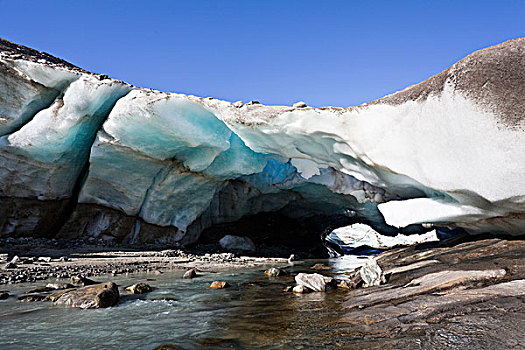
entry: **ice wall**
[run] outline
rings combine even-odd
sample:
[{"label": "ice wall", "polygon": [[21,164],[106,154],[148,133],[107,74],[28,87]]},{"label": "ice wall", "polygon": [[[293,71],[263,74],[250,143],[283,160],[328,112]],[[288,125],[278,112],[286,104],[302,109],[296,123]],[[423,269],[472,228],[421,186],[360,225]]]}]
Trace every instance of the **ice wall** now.
[{"label": "ice wall", "polygon": [[525,39],[517,39],[475,53],[435,77],[397,93],[361,106],[345,108],[325,108],[266,106],[256,103],[243,104],[138,88],[81,70],[51,56],[0,41],[0,200],[0,233],[14,235],[40,234],[67,237],[90,236],[129,242],[193,243],[207,228],[240,221],[263,214],[289,220],[318,238],[337,227],[363,221],[385,234],[423,231],[430,226],[462,227],[473,233],[487,232],[519,235],[525,232],[525,125],[522,105],[525,81]]}]

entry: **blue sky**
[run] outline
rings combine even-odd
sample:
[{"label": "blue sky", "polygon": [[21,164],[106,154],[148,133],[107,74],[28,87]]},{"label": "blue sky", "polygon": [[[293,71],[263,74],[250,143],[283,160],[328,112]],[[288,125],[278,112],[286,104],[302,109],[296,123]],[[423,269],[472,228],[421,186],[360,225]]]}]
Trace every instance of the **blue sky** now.
[{"label": "blue sky", "polygon": [[0,37],[53,54],[88,70],[104,74],[139,86],[231,100],[258,100],[266,104],[291,104],[301,99],[313,106],[349,106],[375,99],[421,81],[439,72],[471,52],[509,39],[525,35],[525,1],[459,1],[327,1],[246,0],[242,1],[111,1],[50,1],[0,0]]}]

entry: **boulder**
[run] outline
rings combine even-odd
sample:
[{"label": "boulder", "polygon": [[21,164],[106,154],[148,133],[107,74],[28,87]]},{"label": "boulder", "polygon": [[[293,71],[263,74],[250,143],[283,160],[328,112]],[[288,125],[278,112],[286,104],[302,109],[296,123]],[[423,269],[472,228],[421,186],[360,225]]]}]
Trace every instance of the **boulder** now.
[{"label": "boulder", "polygon": [[272,277],[276,277],[286,275],[285,271],[282,270],[278,268],[272,267],[269,270],[268,268],[265,272],[264,271],[265,275]]},{"label": "boulder", "polygon": [[0,291],[0,300],[4,300],[8,298],[9,297],[9,293],[4,291]]},{"label": "boulder", "polygon": [[184,279],[191,279],[197,277],[196,269],[191,269],[187,271],[186,271],[182,277]]},{"label": "boulder", "polygon": [[309,291],[308,288],[302,285],[297,285],[291,290],[295,293],[301,294],[310,292]]},{"label": "boulder", "polygon": [[106,282],[69,291],[65,293],[55,301],[55,305],[65,305],[84,309],[93,308],[104,308],[116,305],[119,300],[119,293],[117,285],[112,282]]},{"label": "boulder", "polygon": [[377,286],[383,283],[385,283],[385,279],[383,275],[382,269],[380,267],[377,263],[375,259],[369,259],[365,265],[363,265],[359,271],[359,273],[364,283],[364,287]]},{"label": "boulder", "polygon": [[225,235],[219,242],[220,246],[224,249],[231,251],[242,252],[254,252],[256,248],[254,243],[250,238],[243,236]]},{"label": "boulder", "polygon": [[[303,273],[299,273],[295,278],[296,283],[309,289],[316,292],[322,292],[326,291],[326,284],[327,282],[325,276],[316,273],[310,274]],[[333,279],[328,277],[330,281]]]},{"label": "boulder", "polygon": [[143,294],[148,293],[152,291],[152,287],[149,285],[145,283],[137,283],[125,288],[126,291],[128,291],[133,294]]},{"label": "boulder", "polygon": [[215,281],[210,284],[209,288],[216,289],[221,289],[226,288],[230,286],[227,281]]}]

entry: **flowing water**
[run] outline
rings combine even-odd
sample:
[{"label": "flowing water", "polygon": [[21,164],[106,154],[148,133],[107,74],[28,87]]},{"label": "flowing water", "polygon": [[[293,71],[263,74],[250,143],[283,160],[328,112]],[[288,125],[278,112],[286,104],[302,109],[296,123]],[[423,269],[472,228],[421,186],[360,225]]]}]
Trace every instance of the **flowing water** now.
[{"label": "flowing water", "polygon": [[[285,286],[293,285],[293,276],[299,272],[313,272],[310,268],[316,261],[303,261],[291,266],[284,265],[290,276],[271,278],[263,275],[264,267],[239,269],[214,272],[203,272],[202,276],[191,280],[180,279],[183,271],[173,271],[158,275],[135,275],[97,278],[101,280],[110,279],[122,286],[146,280],[155,289],[151,293],[139,296],[121,292],[121,300],[118,306],[105,309],[85,310],[56,306],[49,302],[18,302],[12,297],[0,303],[0,349],[152,349],[162,344],[172,344],[182,349],[283,349],[370,348],[398,349],[399,343],[389,345],[389,339],[376,336],[352,335],[352,330],[343,322],[344,312],[341,307],[349,293],[341,290],[300,295],[281,291]],[[445,330],[440,330],[441,334],[421,337],[415,336],[407,340],[408,348],[437,349],[454,348],[446,343],[451,335]],[[333,270],[320,272],[326,275],[336,275],[362,263],[367,259],[346,256],[321,262],[332,266]],[[36,285],[20,284],[0,287],[12,293],[19,295]],[[230,289],[214,290],[207,288],[212,280],[227,280],[231,285]],[[469,338],[461,335],[461,341]]]}]

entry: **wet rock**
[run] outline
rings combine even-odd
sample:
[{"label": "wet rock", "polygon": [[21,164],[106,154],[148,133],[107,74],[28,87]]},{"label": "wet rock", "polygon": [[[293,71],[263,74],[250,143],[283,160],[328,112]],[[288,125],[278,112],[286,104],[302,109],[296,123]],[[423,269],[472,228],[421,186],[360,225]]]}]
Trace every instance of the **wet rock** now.
[{"label": "wet rock", "polygon": [[184,279],[191,279],[197,277],[196,269],[191,269],[187,271],[186,271],[182,277]]},{"label": "wet rock", "polygon": [[347,274],[349,279],[350,283],[356,287],[353,288],[358,288],[362,287],[363,283],[363,281],[360,272],[360,268],[359,268]]},{"label": "wet rock", "polygon": [[74,288],[74,285],[73,285],[69,283],[53,282],[55,283],[48,283],[45,288],[49,288],[53,290],[57,290]]},{"label": "wet rock", "polygon": [[[368,326],[373,325],[377,327],[383,325],[389,328],[391,324],[401,320],[405,323],[423,320],[434,322],[449,318],[459,311],[468,315],[469,310],[475,310],[474,305],[480,305],[485,313],[487,310],[486,305],[498,300],[506,300],[504,298],[521,297],[525,296],[525,279],[496,284],[481,288],[467,289],[455,289],[454,293],[443,295],[421,295],[416,298],[392,305],[392,303],[387,303],[347,314],[344,321],[352,323],[356,326],[364,324]],[[502,303],[499,313],[499,317],[501,317],[501,310],[509,307]]]},{"label": "wet rock", "polygon": [[[349,280],[342,280],[338,281],[338,283],[337,287],[339,288],[348,289],[354,289],[362,287],[363,283],[363,281],[360,274],[359,269],[357,269],[349,273],[347,273]],[[339,284],[340,282],[341,284],[340,286]]]},{"label": "wet rock", "polygon": [[295,108],[303,108],[307,107],[307,104],[305,102],[301,101],[294,103],[293,106]]},{"label": "wet rock", "polygon": [[126,291],[128,291],[133,294],[143,294],[148,293],[152,291],[152,287],[149,285],[145,283],[137,283],[125,288]]},{"label": "wet rock", "polygon": [[506,275],[506,271],[503,269],[498,269],[494,270],[472,270],[442,271],[428,274],[413,280],[405,286],[405,290],[413,287],[425,290],[438,290],[450,288],[459,285],[463,285],[472,282],[476,282],[501,279]]},{"label": "wet rock", "polygon": [[65,289],[57,291],[52,293],[47,296],[47,300],[54,302],[58,300],[62,295],[70,291],[74,290],[74,288],[67,288],[69,289]]},{"label": "wet rock", "polygon": [[268,268],[265,272],[264,271],[265,275],[272,277],[276,277],[286,275],[286,273],[282,270],[278,268],[272,267],[269,270]]},{"label": "wet rock", "polygon": [[66,292],[59,298],[55,301],[55,305],[65,305],[84,309],[91,308],[104,308],[116,305],[119,300],[119,293],[117,285],[112,282],[106,282],[81,288]]},{"label": "wet rock", "polygon": [[312,269],[319,270],[331,270],[332,268],[332,267],[324,265],[324,264],[319,263],[314,265],[310,268]]},{"label": "wet rock", "polygon": [[424,261],[415,262],[415,263],[403,266],[395,267],[390,269],[385,272],[385,275],[391,274],[397,274],[422,268],[428,266],[435,264],[439,264],[441,262],[437,260],[422,260]]},{"label": "wet rock", "polygon": [[72,276],[71,277],[71,282],[73,285],[80,286],[85,287],[83,286],[87,286],[99,284],[101,283],[97,282],[96,282],[88,278],[82,276],[76,275]]},{"label": "wet rock", "polygon": [[310,292],[308,291],[310,290],[303,285],[297,285],[291,290],[295,293],[301,294]]},{"label": "wet rock", "polygon": [[463,270],[449,271],[447,270],[428,274],[418,278],[414,279],[404,286],[382,290],[352,298],[345,306],[350,308],[370,306],[407,298],[419,295],[439,292],[443,295],[447,294],[458,289],[455,287],[464,287],[481,282],[494,282],[504,277],[507,272],[503,269],[497,269],[495,270]]},{"label": "wet rock", "polygon": [[346,289],[351,289],[355,288],[354,284],[350,281],[345,280],[341,280],[337,282],[337,288]]},{"label": "wet rock", "polygon": [[328,287],[335,288],[337,287],[337,280],[331,277],[324,276],[325,285]]},{"label": "wet rock", "polygon": [[364,287],[377,286],[383,283],[385,283],[385,279],[383,275],[382,269],[380,267],[374,259],[369,259],[367,263],[360,268],[359,272],[364,284]]},{"label": "wet rock", "polygon": [[27,302],[42,301],[46,300],[46,296],[44,295],[35,294],[31,295],[24,295],[17,298],[18,301],[23,302]]},{"label": "wet rock", "polygon": [[230,286],[227,281],[215,281],[210,284],[209,288],[216,289],[221,289],[226,288]]},{"label": "wet rock", "polygon": [[243,236],[225,235],[219,242],[220,246],[224,249],[231,251],[242,252],[250,253],[248,252],[254,252],[256,248],[254,243],[250,238]]},{"label": "wet rock", "polygon": [[9,293],[4,291],[0,291],[0,300],[4,300],[8,298],[9,297]]},{"label": "wet rock", "polygon": [[326,283],[325,276],[315,273],[313,274],[299,273],[295,278],[296,283],[301,286],[303,286],[313,291],[318,292],[322,292],[326,291]]}]

